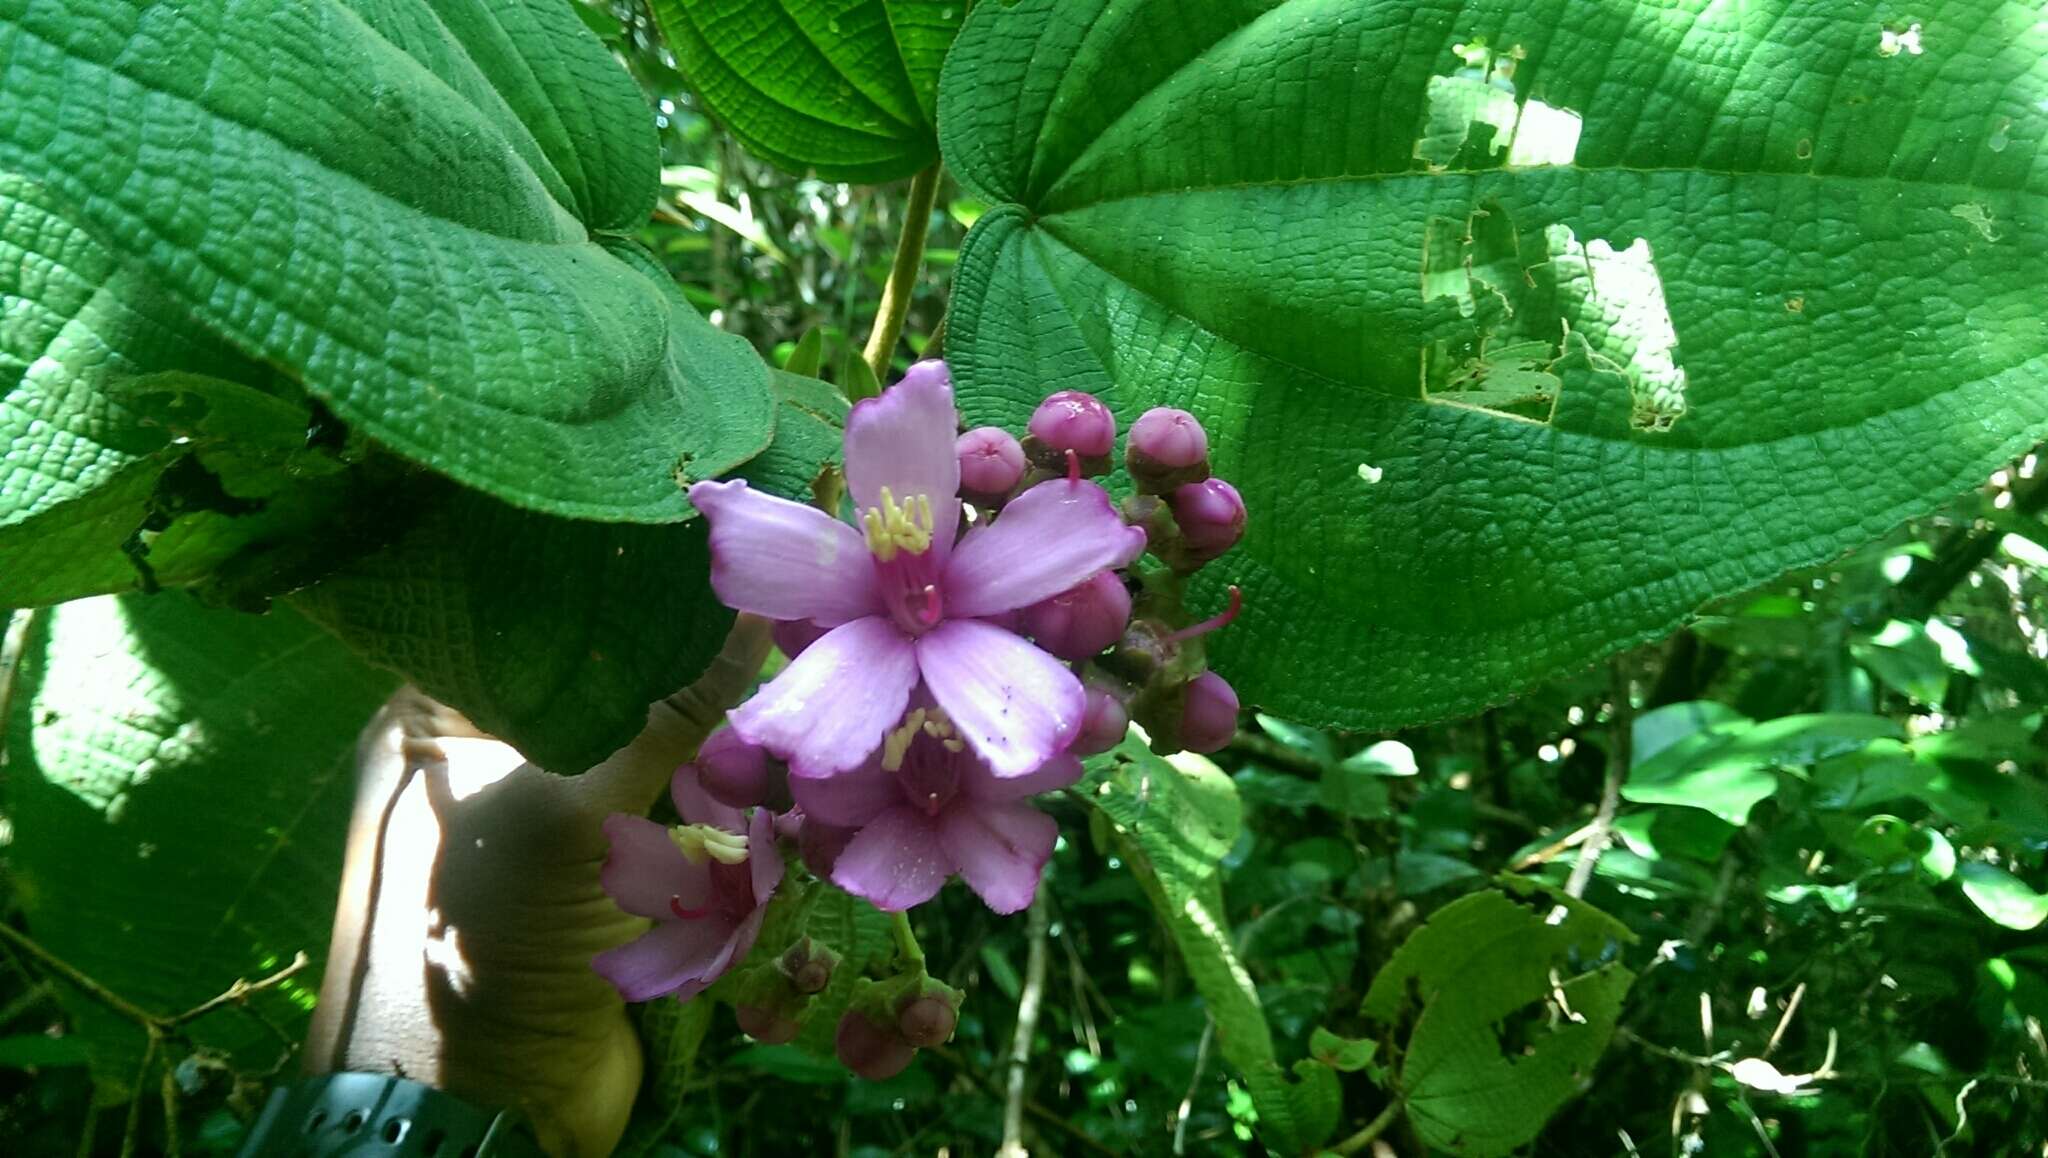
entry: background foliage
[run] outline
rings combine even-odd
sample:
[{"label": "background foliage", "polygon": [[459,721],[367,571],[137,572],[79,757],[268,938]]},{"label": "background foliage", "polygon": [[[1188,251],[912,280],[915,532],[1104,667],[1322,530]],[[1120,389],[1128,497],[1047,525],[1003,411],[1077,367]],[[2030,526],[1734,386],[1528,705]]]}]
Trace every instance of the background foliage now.
[{"label": "background foliage", "polygon": [[[0,1138],[26,1153],[118,1153],[125,1139],[227,1154],[301,1031],[316,972],[173,1026],[176,1016],[325,944],[357,728],[401,676],[454,703],[549,767],[573,772],[630,737],[648,700],[690,679],[729,622],[703,587],[703,540],[674,482],[729,471],[801,496],[830,455],[887,287],[907,298],[894,365],[942,349],[971,418],[1016,424],[1047,389],[1094,389],[1127,420],[1155,403],[1195,409],[1253,509],[1251,538],[1213,572],[1248,595],[1217,660],[1259,711],[1215,758],[1162,760],[1132,740],[1052,806],[1065,833],[1037,908],[1006,922],[955,889],[915,916],[936,976],[968,992],[958,1036],[885,1084],[852,1081],[829,1057],[829,1017],[788,1047],[751,1044],[710,1001],[641,1010],[651,1070],[624,1150],[639,1155],[987,1152],[1012,1135],[1044,1153],[2026,1153],[2048,1145],[2048,729],[2048,487],[2026,450],[2047,433],[2042,25],[2023,3],[1945,0],[1894,22],[1785,4],[1401,3],[853,0],[283,5],[254,16],[50,3],[0,15],[0,431],[0,607],[15,607],[0,655],[0,899],[12,937],[0,942]],[[809,928],[858,963],[888,954],[873,913],[827,890]],[[130,1013],[68,981],[31,943],[105,984]],[[311,100],[270,99],[320,45]],[[925,244],[909,278],[890,276],[903,234]]]}]

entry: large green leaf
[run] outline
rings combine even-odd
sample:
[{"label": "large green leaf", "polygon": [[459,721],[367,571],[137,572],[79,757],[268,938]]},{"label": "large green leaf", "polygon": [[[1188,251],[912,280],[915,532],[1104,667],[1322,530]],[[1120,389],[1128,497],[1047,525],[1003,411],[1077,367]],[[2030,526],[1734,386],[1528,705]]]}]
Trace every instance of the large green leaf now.
[{"label": "large green leaf", "polygon": [[1529,1142],[1562,1104],[1582,1089],[1610,1036],[1634,974],[1610,957],[1619,945],[1636,939],[1626,926],[1592,907],[1522,878],[1503,878],[1502,890],[1477,893],[1446,905],[1415,931],[1375,977],[1364,1002],[1364,1013],[1392,1026],[1412,1018],[1398,1080],[1411,1124],[1427,1144],[1461,1155],[1504,1155]]},{"label": "large green leaf", "polygon": [[[318,987],[318,964],[326,949],[354,792],[353,755],[357,734],[396,682],[360,663],[327,634],[287,609],[261,616],[206,610],[182,593],[78,601],[44,613],[28,637],[6,726],[6,812],[14,826],[8,868],[31,935],[53,952],[144,1009],[175,1014],[307,952],[316,968],[251,999],[254,1008],[296,1042]],[[143,1030],[82,993],[61,984],[57,990],[103,1086],[118,1092],[133,1081],[145,1042]],[[229,1009],[190,1024],[193,1040],[261,1071],[276,1061],[284,1045],[254,1020]]]},{"label": "large green leaf", "polygon": [[1625,799],[1641,803],[1683,805],[1703,809],[1736,826],[1744,825],[1753,806],[1778,791],[1778,768],[1802,768],[1833,757],[1859,752],[1878,741],[1899,739],[1904,731],[1896,721],[1880,716],[1848,713],[1796,715],[1757,724],[1727,709],[1715,714],[1721,721],[1659,748],[1646,758],[1636,759],[1620,792]]},{"label": "large green leaf", "polygon": [[296,605],[376,663],[398,671],[429,694],[453,706],[539,764],[563,774],[577,774],[622,746],[645,726],[648,704],[689,684],[714,656],[733,620],[705,584],[709,551],[703,525],[644,526],[571,520],[522,510],[450,483],[416,498],[422,509],[403,537],[293,597]]},{"label": "large green leaf", "polygon": [[828,180],[881,183],[910,175],[937,160],[933,109],[941,63],[968,7],[965,0],[654,0],[653,10],[678,63],[706,105],[753,152],[794,173],[814,170]]},{"label": "large green leaf", "polygon": [[29,606],[156,583],[181,585],[226,569],[246,572],[268,545],[318,527],[331,532],[336,510],[358,480],[333,459],[304,452],[307,410],[265,392],[274,376],[207,336],[186,313],[58,212],[46,189],[0,173],[0,373],[0,554],[0,606]]},{"label": "large green leaf", "polygon": [[116,278],[139,279],[253,359],[283,369],[349,423],[409,457],[521,506],[590,518],[659,522],[688,517],[679,481],[722,473],[765,448],[773,419],[765,368],[739,338],[720,334],[602,232],[632,228],[654,199],[658,161],[651,114],[625,73],[560,0],[320,0],[278,5],[146,5],[69,1],[7,4],[0,16],[0,166],[48,191],[39,204],[113,255]]},{"label": "large green leaf", "polygon": [[2048,169],[2041,166],[2048,49],[2037,6],[2008,0],[1942,0],[1915,10],[1924,51],[1882,52],[1877,14],[1766,2],[1615,5],[1587,0],[1467,0],[1422,6],[1390,0],[1024,0],[977,5],[948,59],[941,91],[942,148],[951,169],[994,203],[961,251],[947,345],[969,420],[1017,423],[1048,390],[1092,389],[1127,417],[1159,403],[1192,408],[1210,424],[1217,472],[1239,483],[1252,512],[1247,540],[1203,579],[1243,584],[1245,620],[1215,643],[1215,658],[1248,699],[1298,717],[1373,729],[1473,710],[1555,672],[1666,631],[1700,603],[1850,547],[1962,490],[2048,432],[2048,318],[2039,306],[2048,252]]}]

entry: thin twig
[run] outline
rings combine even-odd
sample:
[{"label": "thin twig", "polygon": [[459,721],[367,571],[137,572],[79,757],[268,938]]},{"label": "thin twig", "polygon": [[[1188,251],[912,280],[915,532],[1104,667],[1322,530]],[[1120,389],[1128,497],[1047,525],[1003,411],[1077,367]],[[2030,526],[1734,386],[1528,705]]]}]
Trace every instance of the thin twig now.
[{"label": "thin twig", "polygon": [[1611,721],[1607,771],[1597,812],[1564,888],[1566,895],[1576,898],[1582,897],[1599,859],[1611,840],[1613,823],[1618,807],[1620,789],[1632,763],[1632,738],[1633,716],[1630,682],[1618,657],[1613,664],[1613,717]]},{"label": "thin twig", "polygon": [[33,958],[41,965],[116,1012],[147,1028],[158,1027],[162,1019],[125,999],[6,923],[0,921],[0,937]]},{"label": "thin twig", "polygon": [[1029,909],[1027,931],[1029,942],[1025,978],[1019,1001],[1016,1023],[1007,1065],[1003,1139],[997,1153],[1000,1158],[1023,1158],[1028,1153],[1023,1142],[1023,1122],[1027,1075],[1047,971],[1047,947],[1049,923],[1046,885],[1042,882]]},{"label": "thin twig", "polygon": [[[1093,1153],[1112,1156],[1120,1153],[1074,1125],[1065,1118],[1035,1101],[1026,1099],[1025,1110],[1033,1117]],[[927,1048],[924,1052],[933,1055],[953,1067],[989,1097],[999,1096],[992,1082],[947,1046]]]},{"label": "thin twig", "polygon": [[1215,1023],[1213,1017],[1205,1017],[1205,1027],[1198,1046],[1193,1075],[1186,1093],[1177,1110],[1173,1142],[1173,1152],[1177,1157],[1184,1154],[1186,1126],[1191,1114],[1192,1104],[1199,1088],[1215,1036]]},{"label": "thin twig", "polygon": [[131,1099],[126,1118],[120,1154],[122,1158],[133,1158],[140,1131],[142,1098],[141,1093],[154,1062],[160,1045],[160,1035],[152,1030],[149,1035],[144,1055],[133,1084],[135,1096]]},{"label": "thin twig", "polygon": [[249,995],[275,987],[309,966],[309,957],[300,950],[288,965],[271,975],[254,982],[238,979],[224,992],[182,1013],[164,1020],[166,1025],[173,1026],[193,1020],[227,1004],[245,1002]]},{"label": "thin twig", "polygon": [[1367,1147],[1389,1128],[1397,1118],[1401,1107],[1401,1102],[1396,1100],[1389,1103],[1381,1113],[1359,1131],[1330,1148],[1332,1152],[1341,1155],[1349,1155]]},{"label": "thin twig", "polygon": [[1795,988],[1783,1013],[1760,1056],[1767,1058],[1776,1048],[1802,1000],[1808,984],[1802,981]]},{"label": "thin twig", "polygon": [[862,355],[878,381],[885,381],[892,354],[901,335],[922,261],[940,174],[940,167],[937,163],[915,175],[912,181],[891,272],[884,286],[874,325]]}]

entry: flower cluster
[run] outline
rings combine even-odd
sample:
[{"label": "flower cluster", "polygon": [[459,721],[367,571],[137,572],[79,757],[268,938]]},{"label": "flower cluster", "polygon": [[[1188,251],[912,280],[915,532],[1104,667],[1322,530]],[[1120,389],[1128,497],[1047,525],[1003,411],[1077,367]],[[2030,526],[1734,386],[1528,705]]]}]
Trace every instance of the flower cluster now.
[{"label": "flower cluster", "polygon": [[[744,481],[696,483],[689,496],[709,525],[712,587],[728,607],[772,619],[789,665],[735,711],[675,782],[680,828],[614,816],[604,885],[626,910],[658,921],[643,939],[599,958],[599,967],[631,1000],[669,991],[687,998],[748,951],[782,867],[773,836],[793,834],[811,871],[888,912],[924,903],[957,875],[998,914],[1028,907],[1057,838],[1057,825],[1029,801],[1079,780],[1082,758],[1117,745],[1136,719],[1160,749],[1215,750],[1235,733],[1237,696],[1204,665],[1198,638],[1236,615],[1237,591],[1224,615],[1189,627],[1180,603],[1183,577],[1230,549],[1244,533],[1245,509],[1234,487],[1209,475],[1207,433],[1187,412],[1149,410],[1130,429],[1123,462],[1137,493],[1119,505],[1092,477],[1111,471],[1118,428],[1108,408],[1085,392],[1057,392],[1037,408],[1024,440],[992,426],[961,432],[946,365],[928,360],[879,397],[856,404],[845,425],[844,476],[852,519],[757,492]],[[906,993],[897,1027],[880,1006],[841,1032],[843,1052],[878,1073],[937,1033],[934,991]],[[785,956],[771,992],[744,1010],[766,1038],[792,1031],[785,999],[815,960]]]}]

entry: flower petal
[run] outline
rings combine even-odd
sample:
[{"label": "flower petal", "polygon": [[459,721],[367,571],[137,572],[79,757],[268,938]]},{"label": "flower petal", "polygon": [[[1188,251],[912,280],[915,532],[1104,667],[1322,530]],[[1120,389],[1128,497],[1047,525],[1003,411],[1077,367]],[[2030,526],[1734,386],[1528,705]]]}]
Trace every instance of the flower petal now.
[{"label": "flower petal", "polygon": [[671,798],[682,820],[691,824],[709,824],[733,833],[743,833],[747,831],[745,820],[740,810],[724,804],[712,798],[701,786],[699,768],[693,763],[681,765],[671,779]]},{"label": "flower petal", "polygon": [[1081,683],[1067,667],[1011,632],[977,620],[948,620],[916,641],[917,662],[932,697],[995,776],[1011,779],[1037,770],[1054,755],[1064,751],[1077,734],[1087,701]]},{"label": "flower petal", "polygon": [[883,769],[878,759],[870,758],[858,767],[829,777],[819,778],[791,776],[789,783],[792,796],[808,817],[832,826],[861,827],[890,806],[905,803],[903,794],[895,775]]},{"label": "flower petal", "polygon": [[939,841],[971,888],[998,914],[1014,913],[1029,906],[1037,890],[1044,867],[1052,855],[1059,826],[1050,817],[1023,803],[988,803],[964,801],[946,810],[939,820]]},{"label": "flower petal", "polygon": [[882,813],[860,831],[836,859],[831,880],[849,893],[862,897],[884,911],[902,911],[934,897],[955,867],[941,849],[936,825],[931,819],[908,807],[894,807]]},{"label": "flower petal", "polygon": [[809,619],[829,628],[879,611],[873,559],[860,532],[818,509],[751,490],[744,481],[695,483],[689,490],[690,500],[704,515],[710,527],[711,581],[718,598],[729,607],[781,620]]},{"label": "flower petal", "polygon": [[942,560],[950,547],[958,521],[959,462],[954,448],[959,426],[950,379],[943,363],[931,362],[914,365],[903,379],[876,397],[854,405],[845,423],[844,458],[848,491],[861,512],[879,505],[881,489],[888,488],[899,504],[924,494],[932,504],[935,522],[934,547]]},{"label": "flower petal", "polygon": [[1064,752],[1054,756],[1036,770],[1019,777],[1005,778],[996,777],[977,764],[970,764],[961,779],[961,791],[976,800],[992,802],[1015,801],[1069,787],[1081,778],[1084,770],[1080,760],[1072,755]]},{"label": "flower petal", "polygon": [[744,961],[754,945],[766,915],[765,908],[757,908],[742,921],[726,939],[721,950],[701,971],[698,977],[685,982],[673,993],[678,1001],[687,1001],[711,986],[736,963]]},{"label": "flower petal", "polygon": [[752,899],[756,906],[765,905],[774,894],[782,879],[784,871],[784,862],[776,842],[775,817],[767,807],[759,807],[754,810],[749,829],[748,853],[751,871]]},{"label": "flower petal", "polygon": [[638,939],[595,956],[592,968],[612,982],[626,1001],[637,1002],[672,993],[686,984],[714,976],[730,963],[733,923],[715,916],[694,920],[669,920],[660,922]]},{"label": "flower petal", "polygon": [[796,775],[827,776],[855,767],[879,746],[883,734],[901,719],[917,677],[916,648],[895,626],[877,617],[844,623],[818,640],[754,697],[728,715],[732,727],[745,740],[766,747],[794,765]]},{"label": "flower petal", "polygon": [[963,539],[951,557],[942,585],[947,615],[980,618],[1018,609],[1061,594],[1102,571],[1126,565],[1145,551],[1147,537],[1142,529],[1125,524],[1105,491],[1093,482],[1056,479],[1038,484],[1006,505],[993,522]]},{"label": "flower petal", "polygon": [[604,821],[603,829],[611,848],[600,874],[601,887],[623,911],[639,917],[667,919],[672,916],[670,901],[675,897],[684,908],[702,908],[710,894],[710,880],[705,866],[691,864],[671,840],[664,826],[644,818],[615,812]]}]

